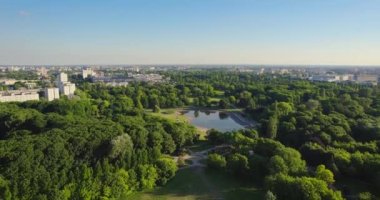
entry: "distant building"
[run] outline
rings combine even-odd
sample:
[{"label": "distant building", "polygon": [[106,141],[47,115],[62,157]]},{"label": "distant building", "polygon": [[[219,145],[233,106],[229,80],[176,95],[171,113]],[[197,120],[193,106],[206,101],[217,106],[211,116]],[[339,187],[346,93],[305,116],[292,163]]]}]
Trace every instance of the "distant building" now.
[{"label": "distant building", "polygon": [[335,82],[340,80],[340,77],[337,75],[314,75],[310,77],[310,80],[313,81],[328,82]]},{"label": "distant building", "polygon": [[114,86],[127,86],[130,81],[134,81],[133,80],[132,78],[126,78],[114,77],[116,78],[108,77],[92,77],[92,82],[99,83],[104,83],[105,85]]},{"label": "distant building", "polygon": [[1,79],[0,82],[1,84],[6,85],[12,85],[16,83],[18,81],[15,79]]},{"label": "distant building", "polygon": [[89,77],[95,76],[96,73],[90,68],[85,68],[87,69],[82,69],[82,75],[83,79],[85,79]]},{"label": "distant building", "polygon": [[61,89],[60,89],[62,94],[65,95],[69,96],[74,94],[74,93],[76,89],[76,87],[74,83],[63,83],[65,84],[61,85]]},{"label": "distant building", "polygon": [[376,85],[377,85],[378,79],[378,75],[366,74],[358,74],[360,75],[356,75],[355,79],[357,83],[361,84]]},{"label": "distant building", "polygon": [[58,80],[56,81],[60,82],[64,82],[62,83],[67,82],[68,82],[68,77],[66,73],[61,72],[58,76]]},{"label": "distant building", "polygon": [[134,74],[133,76],[132,74],[134,81],[143,82],[149,82],[154,83],[161,82],[163,81],[163,77],[161,75],[157,74]]},{"label": "distant building", "polygon": [[344,75],[340,75],[340,81],[353,81],[354,77],[354,75],[350,74],[342,74]]},{"label": "distant building", "polygon": [[38,75],[44,77],[48,77],[48,70],[44,67],[39,67],[41,68],[37,68],[36,71]]},{"label": "distant building", "polygon": [[37,83],[35,82],[25,82],[25,86],[26,85],[28,89],[36,88],[37,87]]},{"label": "distant building", "polygon": [[60,95],[59,97],[59,88],[46,88],[45,91],[45,96],[49,102],[50,101],[51,101],[55,99],[59,99]]},{"label": "distant building", "polygon": [[128,86],[129,83],[127,82],[109,82],[104,84],[115,87],[118,86]]},{"label": "distant building", "polygon": [[57,82],[57,87],[59,88],[59,92],[64,95],[70,96],[73,95],[76,89],[76,87],[74,83],[70,83],[68,80],[67,74],[62,72],[58,75]]},{"label": "distant building", "polygon": [[289,72],[289,70],[287,69],[280,69],[279,72],[279,74],[288,74]]},{"label": "distant building", "polygon": [[39,100],[39,97],[38,90],[14,90],[12,91],[2,91],[0,94],[0,102],[22,102],[32,100]]}]

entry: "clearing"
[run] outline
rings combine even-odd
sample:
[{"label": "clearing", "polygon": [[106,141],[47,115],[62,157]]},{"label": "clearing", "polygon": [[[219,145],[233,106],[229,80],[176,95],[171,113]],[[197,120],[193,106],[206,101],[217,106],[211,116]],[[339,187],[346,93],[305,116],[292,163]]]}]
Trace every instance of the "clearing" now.
[{"label": "clearing", "polygon": [[201,147],[194,147],[199,150],[191,154],[188,159],[193,162],[189,166],[179,169],[175,177],[164,186],[150,191],[136,193],[126,198],[129,200],[182,200],[198,200],[207,199],[233,200],[237,199],[242,200],[246,200],[263,199],[265,193],[262,189],[258,189],[251,183],[246,183],[240,180],[235,179],[233,176],[225,172],[221,172],[213,170],[208,170],[202,162],[207,152],[213,149],[221,147],[214,147],[205,149]]},{"label": "clearing", "polygon": [[140,192],[132,195],[127,198],[129,200],[189,200],[216,199],[234,200],[236,199],[245,200],[263,199],[264,195],[264,191],[260,190],[249,184],[247,184],[235,179],[231,176],[222,172],[210,171],[201,167],[194,167],[181,170],[178,171],[175,177],[164,186],[151,191]]}]

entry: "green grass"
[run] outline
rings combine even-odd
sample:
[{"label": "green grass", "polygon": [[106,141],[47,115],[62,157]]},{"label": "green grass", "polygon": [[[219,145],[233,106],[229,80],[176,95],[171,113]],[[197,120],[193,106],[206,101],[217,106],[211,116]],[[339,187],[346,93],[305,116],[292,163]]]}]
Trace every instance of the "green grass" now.
[{"label": "green grass", "polygon": [[175,177],[164,186],[151,191],[140,192],[132,195],[127,198],[129,200],[151,200],[155,199],[160,200],[183,200],[216,199],[220,198],[228,200],[233,200],[237,199],[242,200],[246,200],[263,199],[265,191],[257,189],[251,185],[247,185],[233,178],[234,177],[223,172],[209,171],[205,171],[205,169],[199,168],[187,168],[189,169],[180,170]]},{"label": "green grass", "polygon": [[188,99],[190,104],[192,104],[194,102],[194,98],[193,97],[189,97]]},{"label": "green grass", "polygon": [[[145,109],[145,112],[150,114],[151,115],[158,117],[164,118],[170,120],[174,122],[178,122],[189,123],[190,121],[190,119],[184,115],[180,114],[180,111],[186,108],[186,107],[182,108],[175,108],[161,109],[159,113],[155,113],[150,109]],[[200,140],[205,140],[206,130],[201,128],[197,127],[198,131],[198,133],[200,136]]]},{"label": "green grass", "polygon": [[177,108],[179,109],[161,109],[160,113],[155,113],[150,109],[146,109],[145,112],[150,114],[154,116],[165,118],[173,121],[186,122],[188,122],[188,120],[185,116],[178,113],[181,109]]},{"label": "green grass", "polygon": [[213,147],[214,146],[210,144],[205,140],[201,140],[203,141],[198,141],[197,143],[192,145],[188,147],[187,148],[194,152],[202,151]]}]

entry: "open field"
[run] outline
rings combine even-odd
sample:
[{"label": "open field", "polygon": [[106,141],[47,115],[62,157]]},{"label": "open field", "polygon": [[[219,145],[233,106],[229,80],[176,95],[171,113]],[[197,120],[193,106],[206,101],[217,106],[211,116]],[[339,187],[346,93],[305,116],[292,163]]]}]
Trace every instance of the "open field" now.
[{"label": "open field", "polygon": [[256,188],[253,185],[245,184],[235,179],[230,175],[224,172],[208,171],[205,169],[199,167],[195,168],[191,168],[179,170],[174,178],[164,186],[151,191],[147,191],[134,194],[128,197],[127,200],[191,200],[214,199],[220,199],[233,200],[237,199],[241,200],[245,200],[263,199],[264,195],[264,191]]},{"label": "open field", "polygon": [[160,113],[155,113],[150,109],[146,109],[145,112],[150,114],[154,116],[161,117],[174,121],[187,122],[188,122],[188,118],[187,117],[180,114],[180,111],[183,109],[181,108],[174,109],[176,108],[172,109],[161,109]]}]

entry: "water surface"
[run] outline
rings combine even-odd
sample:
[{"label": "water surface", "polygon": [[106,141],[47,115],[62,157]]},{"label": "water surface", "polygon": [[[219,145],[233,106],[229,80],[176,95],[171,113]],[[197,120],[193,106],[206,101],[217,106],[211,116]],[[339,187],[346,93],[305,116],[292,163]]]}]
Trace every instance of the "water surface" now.
[{"label": "water surface", "polygon": [[231,115],[225,112],[215,111],[207,111],[191,110],[187,110],[183,112],[183,115],[187,116],[190,120],[191,124],[195,126],[208,129],[212,129],[213,128],[220,131],[229,131],[241,129],[245,128],[231,117]]}]

